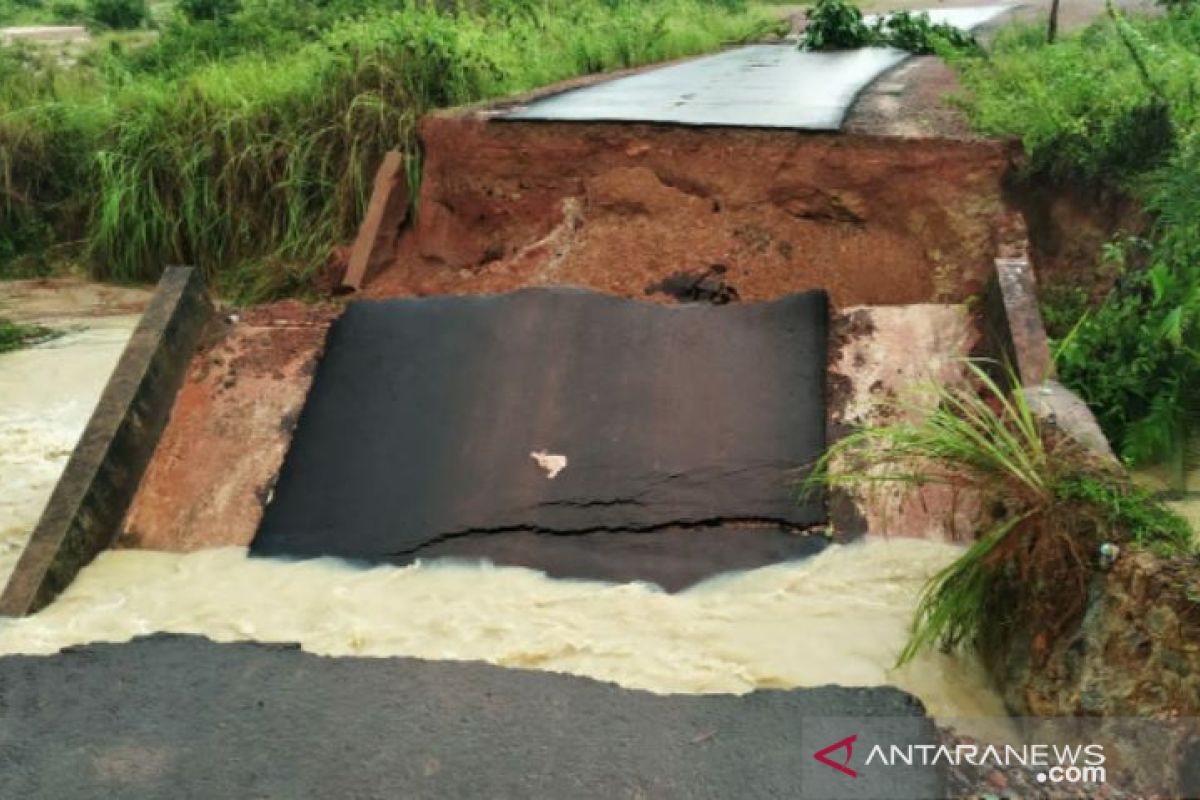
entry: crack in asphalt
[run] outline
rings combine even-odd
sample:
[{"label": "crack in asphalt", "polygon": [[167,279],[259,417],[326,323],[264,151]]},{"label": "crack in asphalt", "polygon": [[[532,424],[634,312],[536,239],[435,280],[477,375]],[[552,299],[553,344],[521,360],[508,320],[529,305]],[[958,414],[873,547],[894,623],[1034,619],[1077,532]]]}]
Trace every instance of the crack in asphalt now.
[{"label": "crack in asphalt", "polygon": [[474,536],[514,533],[530,533],[538,535],[575,536],[599,533],[627,533],[650,534],[671,529],[699,529],[724,525],[744,525],[761,526],[774,525],[793,533],[807,535],[826,527],[825,522],[808,525],[798,525],[782,518],[768,517],[718,517],[684,521],[677,520],[643,525],[595,526],[564,529],[523,525],[472,528],[440,534],[416,547],[387,553],[387,558],[402,558],[416,555],[429,547],[449,541]]}]

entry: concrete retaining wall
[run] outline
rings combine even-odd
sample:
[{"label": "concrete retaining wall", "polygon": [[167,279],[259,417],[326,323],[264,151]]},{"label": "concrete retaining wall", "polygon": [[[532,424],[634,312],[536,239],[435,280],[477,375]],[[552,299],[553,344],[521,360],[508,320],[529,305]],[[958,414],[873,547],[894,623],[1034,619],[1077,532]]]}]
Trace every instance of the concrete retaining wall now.
[{"label": "concrete retaining wall", "polygon": [[168,268],[122,355],[0,599],[0,616],[30,615],[46,605],[70,583],[81,568],[112,543],[164,427],[187,366],[214,311],[199,273],[192,268]]}]

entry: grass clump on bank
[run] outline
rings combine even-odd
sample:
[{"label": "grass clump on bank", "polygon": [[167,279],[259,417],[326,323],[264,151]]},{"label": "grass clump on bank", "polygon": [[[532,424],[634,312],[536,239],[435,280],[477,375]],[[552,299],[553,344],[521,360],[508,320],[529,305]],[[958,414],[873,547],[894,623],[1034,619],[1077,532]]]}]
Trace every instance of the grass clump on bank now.
[{"label": "grass clump on bank", "polygon": [[414,0],[369,3],[243,0],[210,18],[175,18],[156,42],[138,49],[97,51],[75,68],[0,50],[0,58],[25,60],[18,70],[0,70],[0,272],[32,272],[60,249],[84,260],[95,278],[148,281],[173,262],[198,265],[226,292],[246,301],[298,290],[334,243],[351,237],[366,200],[374,168],[388,148],[416,152],[414,122],[427,110],[510,94],[569,77],[704,52],[763,36],[775,23],[734,3],[685,0],[516,0],[433,4]]},{"label": "grass clump on bank", "polygon": [[1098,303],[1088,304],[1086,286],[1048,303],[1045,311],[1057,340],[1060,378],[1089,403],[1110,440],[1129,464],[1171,463],[1175,488],[1182,491],[1192,454],[1188,448],[1200,431],[1200,104],[1195,89],[1200,76],[1200,11],[1188,3],[1157,17],[1127,18],[1115,12],[1084,30],[1048,45],[1041,27],[1015,28],[998,37],[990,53],[956,60],[968,93],[963,103],[975,125],[984,133],[1021,136],[1029,159],[1030,180],[1037,186],[1061,181],[1116,188],[1140,198],[1151,219],[1150,229],[1115,239],[1106,256],[1118,276],[1112,289]]},{"label": "grass clump on bank", "polygon": [[901,486],[947,485],[979,511],[979,527],[970,533],[972,543],[961,557],[930,579],[923,591],[910,640],[898,660],[904,664],[926,647],[953,648],[999,634],[1012,619],[1037,618],[1052,632],[1063,630],[1084,611],[1090,577],[1100,567],[1100,545],[1152,548],[1163,554],[1190,554],[1195,547],[1189,526],[1148,493],[1135,487],[1120,467],[1093,454],[1057,430],[1046,428],[1034,413],[1023,390],[1007,393],[978,365],[970,364],[974,388],[935,387],[932,412],[893,401],[892,417],[905,421],[859,429],[833,444],[804,482],[806,491],[818,486],[841,487],[865,493]]},{"label": "grass clump on bank", "polygon": [[60,335],[55,330],[43,326],[18,323],[6,319],[0,318],[0,353],[6,353],[46,341]]},{"label": "grass clump on bank", "polygon": [[0,0],[0,26],[49,25],[71,25],[86,24],[95,29],[131,29],[145,25],[151,20],[147,0]]}]

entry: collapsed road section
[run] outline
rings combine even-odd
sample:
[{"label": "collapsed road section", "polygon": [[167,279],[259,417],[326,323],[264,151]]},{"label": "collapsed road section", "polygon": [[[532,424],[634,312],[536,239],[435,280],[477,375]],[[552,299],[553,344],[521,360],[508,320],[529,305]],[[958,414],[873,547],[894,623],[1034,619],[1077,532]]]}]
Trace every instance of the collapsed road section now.
[{"label": "collapsed road section", "polygon": [[[846,789],[847,775],[812,758],[857,734],[870,746],[864,717],[901,720],[884,742],[934,742],[932,722],[913,697],[893,688],[791,688],[892,683],[947,698],[948,674],[970,674],[972,697],[992,699],[978,666],[930,654],[913,670],[937,691],[904,684],[890,669],[905,634],[919,583],[956,553],[951,545],[833,547],[810,531],[828,519],[823,499],[796,497],[795,482],[824,449],[827,424],[851,399],[877,397],[950,367],[977,339],[978,322],[962,304],[978,295],[1003,251],[1010,212],[1003,196],[1013,148],[1002,142],[900,141],[795,132],[500,119],[513,105],[438,114],[421,123],[426,152],[417,214],[410,209],[398,157],[387,162],[377,184],[393,194],[372,199],[370,241],[387,245],[356,260],[354,284],[365,301],[311,308],[281,304],[213,316],[175,396],[170,416],[129,510],[118,526],[104,525],[95,544],[200,553],[107,552],[43,615],[11,624],[7,652],[49,652],[88,638],[175,629],[217,638],[296,642],[341,658],[259,645],[157,639],[0,660],[0,789],[18,796],[161,796],[182,786],[206,794],[407,796],[830,796]],[[805,558],[805,561],[757,571],[723,595],[703,587],[669,595],[648,587],[561,582],[529,571],[405,563],[448,556],[545,569],[554,576],[653,581],[672,591],[728,570]],[[850,781],[858,797],[938,797],[945,790],[938,771],[876,772]],[[80,632],[72,609],[87,604],[105,624]],[[649,695],[640,689],[687,692],[752,692],[703,697]],[[620,680],[625,688],[513,666]],[[849,365],[835,392],[831,365]],[[373,569],[335,558],[391,562]]]},{"label": "collapsed road section", "polygon": [[[491,541],[509,534],[615,534],[583,540],[574,551],[586,576],[588,553],[629,545],[628,538],[683,526],[760,525],[730,541],[755,542],[764,559],[813,552],[802,536],[781,531],[817,525],[826,518],[820,496],[798,501],[794,485],[825,447],[826,298],[817,291],[762,304],[664,306],[575,290],[530,289],[507,295],[358,302],[350,305],[330,331],[326,350],[253,548],[258,553],[406,561],[428,554],[424,548],[455,539],[454,555],[495,552]],[[712,571],[729,570],[716,547],[708,550]],[[511,556],[538,549],[529,536]]]}]

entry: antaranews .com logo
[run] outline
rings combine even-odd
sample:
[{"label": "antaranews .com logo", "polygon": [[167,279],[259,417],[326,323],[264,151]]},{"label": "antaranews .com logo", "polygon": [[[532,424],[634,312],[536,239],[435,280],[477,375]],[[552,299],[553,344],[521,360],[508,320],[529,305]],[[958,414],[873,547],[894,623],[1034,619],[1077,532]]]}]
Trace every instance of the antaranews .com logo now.
[{"label": "antaranews .com logo", "polygon": [[[1041,783],[1103,783],[1106,779],[1106,759],[1103,744],[1074,745],[1034,744],[1016,746],[962,744],[952,745],[917,744],[889,745],[876,744],[870,747],[862,761],[862,769],[899,766],[912,767],[954,767],[969,766],[979,768],[1006,769],[1017,767],[1034,770],[1035,779]],[[852,734],[812,753],[816,761],[850,778],[859,778],[859,771],[854,758],[858,735]]]}]

